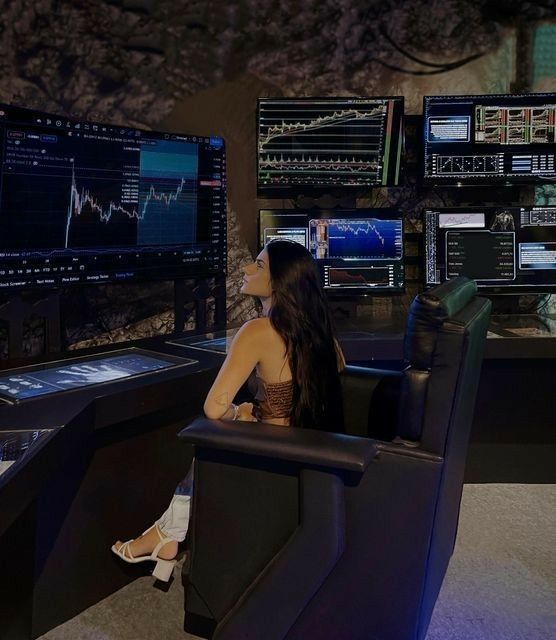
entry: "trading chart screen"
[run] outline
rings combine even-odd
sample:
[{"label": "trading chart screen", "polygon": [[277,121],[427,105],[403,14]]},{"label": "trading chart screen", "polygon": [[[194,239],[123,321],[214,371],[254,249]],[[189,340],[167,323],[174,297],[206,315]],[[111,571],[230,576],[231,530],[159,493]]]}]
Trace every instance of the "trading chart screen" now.
[{"label": "trading chart screen", "polygon": [[258,103],[257,157],[258,161],[258,188],[260,192],[271,194],[282,191],[294,192],[309,189],[324,191],[339,188],[364,188],[399,184],[403,134],[403,97],[377,98],[262,98]]},{"label": "trading chart screen", "polygon": [[220,138],[171,134],[68,119],[58,116],[0,104],[0,288],[36,288],[139,279],[169,279],[194,275],[208,275],[224,271],[226,260],[226,174],[224,141]]},{"label": "trading chart screen", "polygon": [[518,184],[554,182],[556,178],[556,94],[531,94],[525,95],[461,96],[424,97],[424,176],[426,182],[437,184]]},{"label": "trading chart screen", "polygon": [[475,279],[480,288],[496,293],[544,293],[556,291],[556,207],[479,207],[425,210],[425,271],[426,285],[431,286],[461,275]]},{"label": "trading chart screen", "polygon": [[272,240],[285,239],[298,242],[307,248],[316,260],[321,274],[323,286],[328,292],[343,295],[377,292],[399,292],[404,290],[403,234],[401,213],[388,209],[367,209],[333,210],[311,209],[305,212],[298,210],[261,210],[259,214],[259,238],[261,247]]}]

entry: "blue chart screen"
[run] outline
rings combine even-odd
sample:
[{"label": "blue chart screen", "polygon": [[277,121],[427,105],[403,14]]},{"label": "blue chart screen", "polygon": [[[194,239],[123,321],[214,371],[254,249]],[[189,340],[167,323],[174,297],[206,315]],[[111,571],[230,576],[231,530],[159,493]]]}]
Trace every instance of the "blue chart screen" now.
[{"label": "blue chart screen", "polygon": [[334,290],[338,295],[365,294],[370,290],[377,291],[399,292],[404,289],[403,228],[401,212],[390,209],[309,209],[306,214],[295,210],[260,210],[260,236],[262,245],[271,233],[280,232],[280,237],[295,239],[294,232],[304,231],[308,240],[308,249],[317,263],[324,288],[330,292]]},{"label": "blue chart screen", "polygon": [[[177,363],[140,354],[127,354],[113,357],[104,357],[78,362],[73,361],[41,370],[17,373],[0,377],[0,395],[18,400],[30,398],[111,381],[170,367]],[[192,364],[193,360],[184,359],[180,364]]]},{"label": "blue chart screen", "polygon": [[140,158],[139,203],[139,215],[137,235],[137,242],[141,245],[159,244],[170,245],[181,243],[193,243],[196,238],[196,213],[195,209],[198,166],[197,144],[168,141],[157,141],[152,147],[143,143]]},{"label": "blue chart screen", "polygon": [[379,259],[396,260],[402,258],[402,220],[354,219],[329,219],[310,222],[312,246],[317,258],[364,259],[375,260]]}]

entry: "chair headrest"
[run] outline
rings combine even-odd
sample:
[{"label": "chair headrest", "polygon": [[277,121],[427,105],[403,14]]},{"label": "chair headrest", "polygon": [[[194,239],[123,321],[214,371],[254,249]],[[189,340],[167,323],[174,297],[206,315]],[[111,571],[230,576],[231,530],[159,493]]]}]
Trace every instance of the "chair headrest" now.
[{"label": "chair headrest", "polygon": [[454,317],[463,309],[476,294],[477,288],[476,282],[465,277],[457,277],[415,297],[411,305],[408,317],[404,343],[404,358],[414,366],[421,369],[427,369],[431,367],[436,339],[439,328],[446,320]]}]

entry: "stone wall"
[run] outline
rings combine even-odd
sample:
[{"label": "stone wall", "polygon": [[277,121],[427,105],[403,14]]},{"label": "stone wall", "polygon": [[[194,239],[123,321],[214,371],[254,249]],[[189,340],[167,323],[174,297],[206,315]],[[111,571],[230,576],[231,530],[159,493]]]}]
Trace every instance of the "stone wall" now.
[{"label": "stone wall", "polygon": [[[405,95],[407,113],[420,114],[423,94],[505,92],[520,78],[516,62],[516,26],[556,16],[554,0],[541,3],[504,0],[252,0],[209,1],[159,0],[3,0],[0,33],[0,101],[68,115],[135,126],[223,136],[227,141],[229,188],[229,252],[228,319],[240,321],[256,313],[252,302],[237,296],[240,268],[256,252],[257,209],[266,206],[290,206],[289,202],[257,200],[255,180],[255,113],[257,96],[356,95]],[[63,292],[63,313],[66,347],[75,347],[133,338],[171,331],[172,286],[156,284],[90,288]],[[438,192],[420,192],[410,180],[399,188],[373,191],[372,202],[378,206],[401,206],[409,220],[416,220],[425,204],[438,202]],[[28,352],[37,351],[41,338],[41,327],[32,323],[28,331]],[[7,351],[0,337],[0,354]]]}]

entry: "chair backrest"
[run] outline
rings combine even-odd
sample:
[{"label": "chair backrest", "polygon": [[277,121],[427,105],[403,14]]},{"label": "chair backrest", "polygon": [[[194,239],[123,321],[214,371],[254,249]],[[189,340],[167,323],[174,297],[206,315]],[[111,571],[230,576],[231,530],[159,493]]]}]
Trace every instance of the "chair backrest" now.
[{"label": "chair backrest", "polygon": [[[464,277],[460,277],[446,282],[427,292],[419,294],[414,300],[409,311],[404,342],[404,356],[407,366],[402,376],[398,418],[397,435],[400,439],[416,443],[428,451],[444,456],[447,435],[452,417],[456,417],[453,411],[454,392],[464,364],[467,370],[480,366],[489,318],[491,305],[490,301],[476,297],[477,288],[475,282]],[[473,373],[470,381],[477,383],[479,378]],[[460,390],[472,391],[460,385]]]}]

